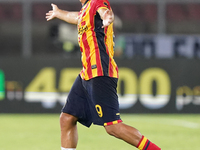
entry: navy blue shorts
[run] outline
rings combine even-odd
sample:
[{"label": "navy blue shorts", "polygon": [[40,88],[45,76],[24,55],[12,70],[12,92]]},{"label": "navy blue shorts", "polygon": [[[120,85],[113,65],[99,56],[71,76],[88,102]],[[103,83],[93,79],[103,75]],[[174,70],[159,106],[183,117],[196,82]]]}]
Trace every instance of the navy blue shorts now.
[{"label": "navy blue shorts", "polygon": [[119,105],[117,93],[116,89],[117,87],[117,83],[118,79],[105,76],[97,77],[94,78],[86,81],[87,80],[82,80],[80,76],[78,76],[75,81],[69,93],[66,103],[63,108],[62,111],[63,113],[67,113],[77,117],[79,122],[84,125],[88,127],[93,123],[94,124],[104,126],[114,124],[121,122],[119,111]]}]

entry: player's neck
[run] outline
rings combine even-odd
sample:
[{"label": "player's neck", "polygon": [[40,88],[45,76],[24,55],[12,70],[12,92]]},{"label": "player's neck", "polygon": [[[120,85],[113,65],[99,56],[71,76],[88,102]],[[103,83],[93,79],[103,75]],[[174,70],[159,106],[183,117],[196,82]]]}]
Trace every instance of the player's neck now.
[{"label": "player's neck", "polygon": [[90,0],[80,0],[82,4],[82,6],[83,6]]}]

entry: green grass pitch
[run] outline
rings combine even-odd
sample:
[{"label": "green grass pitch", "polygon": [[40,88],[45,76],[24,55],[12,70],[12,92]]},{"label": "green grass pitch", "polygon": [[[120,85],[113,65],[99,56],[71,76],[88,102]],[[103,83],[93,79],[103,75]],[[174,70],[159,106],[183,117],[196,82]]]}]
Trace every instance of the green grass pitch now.
[{"label": "green grass pitch", "polygon": [[[60,150],[60,139],[59,118],[59,114],[0,114],[0,150]],[[139,131],[153,142],[160,146],[164,150],[199,150],[200,148],[199,144],[200,136],[200,114],[184,114],[180,115],[174,114],[134,114],[136,115],[128,114],[122,114],[121,117],[124,123],[136,127]],[[110,136],[106,133],[103,127],[96,126],[92,125],[89,129],[79,124],[78,123],[79,139],[77,150],[137,150],[133,147],[120,140]]]}]

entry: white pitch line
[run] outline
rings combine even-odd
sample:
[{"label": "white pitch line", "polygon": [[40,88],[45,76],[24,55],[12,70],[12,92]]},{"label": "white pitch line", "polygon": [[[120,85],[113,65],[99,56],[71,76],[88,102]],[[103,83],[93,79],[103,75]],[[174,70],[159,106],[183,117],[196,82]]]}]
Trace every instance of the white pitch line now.
[{"label": "white pitch line", "polygon": [[[153,118],[143,120],[142,118],[137,118],[137,121],[139,122],[143,122],[148,123],[146,122],[151,123],[149,122],[159,124],[170,125],[183,127],[188,128],[194,129],[198,129],[200,128],[200,124],[198,123],[196,123],[184,120],[179,119],[163,118],[159,118],[155,120],[156,119],[151,119]],[[136,119],[136,118],[134,119],[135,121]]]},{"label": "white pitch line", "polygon": [[160,123],[169,124],[167,125],[172,125],[184,127],[193,129],[197,129],[200,128],[200,124],[188,121],[184,120],[181,120],[177,119],[179,120],[175,119],[167,119],[169,120],[165,120],[163,123],[163,121]]}]

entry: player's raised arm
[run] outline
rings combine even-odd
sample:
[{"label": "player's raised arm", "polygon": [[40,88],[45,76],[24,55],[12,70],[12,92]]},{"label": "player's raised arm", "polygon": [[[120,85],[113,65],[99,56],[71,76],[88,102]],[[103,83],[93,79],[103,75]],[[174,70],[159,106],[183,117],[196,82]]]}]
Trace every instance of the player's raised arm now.
[{"label": "player's raised arm", "polygon": [[55,18],[57,18],[66,22],[73,24],[78,24],[78,12],[74,12],[62,10],[57,7],[57,5],[53,4],[51,4],[52,8],[52,10],[50,10],[47,14],[46,12],[46,17],[47,21],[49,21]]},{"label": "player's raised arm", "polygon": [[114,18],[114,13],[112,12],[113,11],[105,8],[100,8],[98,11],[99,15],[100,14],[102,21],[103,19],[103,24],[102,28],[103,28],[110,25],[112,22],[113,24]]}]

